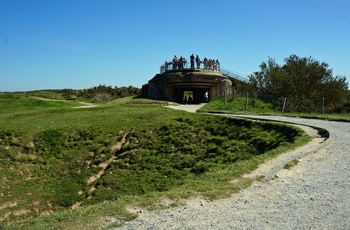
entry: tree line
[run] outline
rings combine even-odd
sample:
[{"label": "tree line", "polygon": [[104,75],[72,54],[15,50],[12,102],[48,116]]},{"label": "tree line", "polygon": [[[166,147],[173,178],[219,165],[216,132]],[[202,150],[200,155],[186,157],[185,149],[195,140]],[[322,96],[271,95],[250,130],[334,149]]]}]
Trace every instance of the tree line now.
[{"label": "tree line", "polygon": [[103,85],[99,85],[88,89],[85,89],[77,91],[77,96],[78,98],[87,99],[95,99],[104,101],[108,101],[129,96],[137,96],[141,94],[141,90],[142,89],[131,86],[127,87],[119,87],[115,86],[115,87]]},{"label": "tree line", "polygon": [[345,76],[333,75],[332,69],[330,69],[328,64],[309,57],[305,57],[301,58],[294,54],[284,59],[284,65],[279,65],[274,59],[269,58],[267,62],[263,62],[260,66],[260,71],[255,72],[249,76],[249,85],[247,87],[250,93],[257,97],[273,104],[276,108],[280,108],[283,104],[285,111],[296,112],[319,112],[322,106],[329,112],[346,112],[350,111],[349,101],[350,95],[348,88],[348,84]]}]

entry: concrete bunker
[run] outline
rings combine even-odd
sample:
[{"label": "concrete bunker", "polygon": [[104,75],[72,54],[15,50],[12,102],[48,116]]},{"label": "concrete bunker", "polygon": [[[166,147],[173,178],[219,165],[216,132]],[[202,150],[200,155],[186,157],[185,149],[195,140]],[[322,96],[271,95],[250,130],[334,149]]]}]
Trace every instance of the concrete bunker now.
[{"label": "concrete bunker", "polygon": [[142,87],[142,94],[146,97],[151,99],[171,101],[179,103],[197,104],[205,102],[205,96],[207,93],[209,100],[223,94],[230,95],[233,93],[233,88],[231,78],[223,74],[220,70],[220,68],[210,69],[205,68],[201,69],[196,68],[186,68],[168,69],[168,63],[166,63],[160,67],[161,71],[157,74]]}]

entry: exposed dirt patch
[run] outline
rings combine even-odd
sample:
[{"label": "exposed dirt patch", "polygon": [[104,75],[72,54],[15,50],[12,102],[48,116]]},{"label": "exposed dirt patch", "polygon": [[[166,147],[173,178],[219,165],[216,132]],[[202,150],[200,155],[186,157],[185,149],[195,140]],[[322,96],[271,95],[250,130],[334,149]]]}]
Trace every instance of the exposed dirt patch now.
[{"label": "exposed dirt patch", "polygon": [[[106,169],[109,167],[112,162],[116,160],[118,156],[114,155],[112,155],[109,159],[99,164],[98,167],[102,169],[99,172],[92,176],[86,181],[87,185],[97,184],[96,180],[97,181],[106,173]],[[122,131],[118,134],[123,134],[123,135],[122,139],[112,146],[111,148],[114,153],[120,149],[121,149],[123,145],[127,145],[130,143],[126,141],[126,138],[128,134],[128,132],[124,133]],[[93,192],[97,189],[95,185],[92,185],[87,193],[86,198],[87,199],[91,199],[93,196]],[[80,201],[78,202],[71,206],[72,210],[73,209],[80,207],[84,201]],[[88,164],[87,169],[91,167],[91,165],[92,161],[87,161]],[[77,193],[81,196],[84,192],[85,191],[81,190]]]},{"label": "exposed dirt patch", "polygon": [[90,108],[100,106],[95,104],[83,102],[78,102],[83,105],[75,107],[73,108]]},{"label": "exposed dirt patch", "polygon": [[44,101],[49,101],[62,102],[62,101],[65,102],[65,100],[53,99],[44,98],[40,97],[32,96],[30,98]]},{"label": "exposed dirt patch", "polygon": [[[82,105],[81,106],[73,107],[76,108],[90,108],[99,106],[100,105],[84,102],[80,102],[78,103]],[[29,97],[31,98],[44,101],[48,101],[63,102],[67,102],[66,100],[50,99],[39,97],[32,96],[34,97]]]},{"label": "exposed dirt patch", "polygon": [[28,213],[31,213],[31,211],[27,209],[20,209],[22,210],[17,210],[13,212],[13,215],[18,216],[24,215]]},{"label": "exposed dirt patch", "polygon": [[1,205],[0,206],[0,210],[7,208],[16,207],[17,206],[17,202],[16,201],[14,202],[7,202]]},{"label": "exposed dirt patch", "polygon": [[[89,185],[101,177],[105,172],[105,170],[111,163],[116,157],[113,155],[111,158],[106,161],[99,164],[99,167],[102,168],[98,173],[92,176],[87,180],[87,184]],[[126,143],[126,137],[128,133],[125,133],[123,136],[122,140],[117,142],[116,144],[112,146],[112,151],[114,152],[120,149],[122,145]]]}]

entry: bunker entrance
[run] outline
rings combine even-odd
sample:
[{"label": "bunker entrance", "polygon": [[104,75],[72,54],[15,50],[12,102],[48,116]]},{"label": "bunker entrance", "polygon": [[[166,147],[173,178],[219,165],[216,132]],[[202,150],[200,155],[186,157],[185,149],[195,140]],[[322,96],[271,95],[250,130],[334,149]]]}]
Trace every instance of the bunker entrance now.
[{"label": "bunker entrance", "polygon": [[209,99],[210,97],[210,89],[204,88],[205,89],[201,89],[195,88],[197,89],[185,88],[177,88],[175,89],[174,90],[174,96],[175,102],[183,104],[198,104],[206,102],[205,97],[206,92],[208,92]]}]

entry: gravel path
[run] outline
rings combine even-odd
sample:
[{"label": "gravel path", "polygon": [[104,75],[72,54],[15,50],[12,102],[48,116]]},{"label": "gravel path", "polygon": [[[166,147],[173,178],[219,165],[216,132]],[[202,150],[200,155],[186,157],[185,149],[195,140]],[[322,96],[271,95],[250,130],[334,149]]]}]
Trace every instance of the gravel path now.
[{"label": "gravel path", "polygon": [[315,120],[297,118],[275,117],[264,116],[263,118],[313,126],[328,129],[331,138],[321,144],[317,143],[300,150],[284,154],[280,157],[285,160],[292,154],[296,156],[302,156],[299,163],[290,169],[284,169],[278,166],[281,162],[269,162],[252,174],[268,176],[271,172],[278,177],[266,182],[256,181],[248,188],[243,190],[229,198],[212,201],[203,200],[198,198],[190,201],[184,206],[157,211],[140,213],[138,218],[117,229],[251,229],[350,229],[350,181],[349,177],[350,165],[349,149],[350,131],[350,123]]}]

